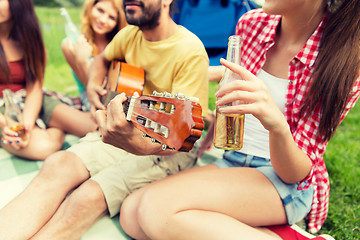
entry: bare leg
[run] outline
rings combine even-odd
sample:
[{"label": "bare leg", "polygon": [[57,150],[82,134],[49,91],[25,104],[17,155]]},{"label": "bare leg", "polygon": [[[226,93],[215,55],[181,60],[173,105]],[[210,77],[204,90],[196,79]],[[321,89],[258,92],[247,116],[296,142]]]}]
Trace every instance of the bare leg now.
[{"label": "bare leg", "polygon": [[79,137],[83,137],[89,132],[95,131],[97,129],[97,125],[95,121],[92,117],[90,112],[86,112],[80,111],[69,106],[65,104],[59,104],[54,109],[50,120],[48,126],[53,127],[61,129],[67,133],[73,134]]},{"label": "bare leg", "polygon": [[89,174],[82,162],[76,155],[70,152],[61,151],[54,154],[45,160],[44,164],[39,173],[24,191],[7,205],[0,211],[0,239],[5,240],[24,239],[28,239],[41,229],[54,214],[68,193],[70,191],[88,178]]},{"label": "bare leg", "polygon": [[61,205],[54,215],[49,221],[37,234],[33,236],[32,240],[38,239],[36,240],[42,239],[46,240],[50,239],[54,240],[59,239],[64,239],[69,240],[74,239],[78,239],[99,219],[107,213],[107,205],[102,191],[99,185],[94,180],[88,180],[79,186]]},{"label": "bare leg", "polygon": [[123,204],[120,215],[123,228],[129,235],[137,239],[240,239],[261,239],[280,239],[275,235],[257,227],[286,223],[286,215],[281,200],[271,182],[260,172],[254,169],[246,168],[232,168],[220,169],[213,165],[190,169],[161,180],[149,185],[129,196]]},{"label": "bare leg", "polygon": [[[65,133],[69,133],[81,137],[85,136],[89,132],[96,130],[97,125],[90,112],[83,112],[73,108],[65,104],[59,104],[54,109],[50,120],[48,124],[49,128],[44,130],[38,127],[34,127],[31,133],[31,140],[27,146],[18,150],[7,144],[1,143],[1,146],[8,152],[17,156],[33,160],[44,160],[53,153],[61,149],[63,145],[65,137]],[[4,127],[5,121],[4,116],[0,112],[0,127]]]},{"label": "bare leg", "polygon": [[21,157],[33,160],[43,160],[55,152],[61,149],[64,142],[65,134],[62,130],[55,128],[49,128],[45,130],[38,127],[34,127],[31,133],[31,138],[28,145],[26,147],[19,150],[15,149],[7,144],[1,143],[1,146],[10,153],[15,155]]},{"label": "bare leg", "polygon": [[138,240],[150,240],[150,239],[143,231],[141,227],[138,222],[138,208],[146,186],[135,191],[128,196],[123,202],[120,211],[119,220],[120,224],[125,232],[130,236]]}]

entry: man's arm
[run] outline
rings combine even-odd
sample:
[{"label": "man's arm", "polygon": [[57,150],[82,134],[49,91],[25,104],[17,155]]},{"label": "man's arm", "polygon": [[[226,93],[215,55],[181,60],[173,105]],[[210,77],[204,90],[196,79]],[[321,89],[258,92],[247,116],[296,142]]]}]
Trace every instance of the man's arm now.
[{"label": "man's arm", "polygon": [[126,120],[126,116],[123,110],[122,103],[127,100],[127,99],[124,93],[118,95],[113,99],[110,102],[107,107],[107,110],[100,110],[96,111],[96,120],[99,126],[99,130],[101,133],[103,142],[107,143],[119,148],[123,149],[128,152],[133,154],[140,155],[168,155],[174,153],[178,151],[164,150],[161,149],[161,144],[157,143],[152,143],[150,138],[143,138],[141,131],[134,127],[132,123]]},{"label": "man's arm", "polygon": [[209,82],[220,82],[222,78],[223,74],[225,70],[224,66],[209,66],[208,70]]},{"label": "man's arm", "polygon": [[93,113],[97,110],[100,109],[104,110],[106,107],[102,104],[100,100],[100,96],[104,96],[107,92],[102,86],[103,86],[104,80],[107,73],[110,62],[106,59],[104,53],[101,53],[95,57],[90,67],[88,84],[86,88],[87,90],[87,95],[89,99],[91,106],[91,110]]}]

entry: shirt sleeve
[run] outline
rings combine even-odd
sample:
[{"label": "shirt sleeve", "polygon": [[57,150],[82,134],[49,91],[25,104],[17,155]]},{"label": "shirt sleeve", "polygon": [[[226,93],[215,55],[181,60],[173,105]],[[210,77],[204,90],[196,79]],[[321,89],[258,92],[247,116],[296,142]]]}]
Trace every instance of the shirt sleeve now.
[{"label": "shirt sleeve", "polygon": [[[310,185],[311,181],[310,181],[315,173],[314,167],[318,167],[323,164],[323,156],[327,143],[322,142],[322,141],[319,137],[315,138],[314,136],[308,136],[310,131],[306,131],[308,127],[306,127],[306,124],[304,129],[299,129],[293,134],[295,142],[296,142],[300,149],[307,153],[308,157],[310,158],[312,163],[312,167],[310,172],[301,182],[306,184],[299,184],[299,190],[306,189]],[[349,112],[355,105],[360,95],[360,73],[357,79],[354,83],[350,96],[344,111],[341,117],[341,122]],[[324,172],[320,172],[320,174],[325,174],[325,168]],[[298,137],[301,135],[305,136],[307,137]]]},{"label": "shirt sleeve", "polygon": [[173,92],[178,92],[183,93],[187,96],[195,96],[199,98],[199,102],[202,108],[202,115],[205,116],[207,115],[208,105],[208,71],[209,61],[206,55],[201,55],[193,54],[188,56],[185,61],[180,61],[182,62],[178,69],[178,72],[175,77],[173,83]]},{"label": "shirt sleeve", "polygon": [[341,118],[341,122],[349,112],[355,105],[358,99],[359,99],[360,93],[360,72],[357,79],[358,80],[356,80],[352,89],[352,92],[348,102],[345,108],[345,110]]},{"label": "shirt sleeve", "polygon": [[124,54],[124,50],[126,47],[125,45],[127,41],[127,37],[129,33],[130,27],[131,26],[127,26],[121,30],[115,35],[113,39],[106,47],[104,51],[105,58],[109,61],[111,61],[115,59],[123,60],[125,59]]}]

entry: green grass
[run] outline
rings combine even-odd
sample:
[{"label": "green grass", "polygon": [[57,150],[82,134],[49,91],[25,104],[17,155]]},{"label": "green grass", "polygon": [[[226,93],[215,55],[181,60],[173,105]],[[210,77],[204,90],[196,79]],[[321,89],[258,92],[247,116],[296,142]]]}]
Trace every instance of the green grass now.
[{"label": "green grass", "polygon": [[[329,215],[321,232],[330,234],[338,240],[345,240],[360,239],[360,170],[359,166],[360,154],[360,131],[359,127],[360,117],[360,108],[358,104],[349,114],[337,131],[334,137],[329,144],[325,155],[325,159],[329,173],[331,185]],[[76,95],[77,91],[74,81],[70,73],[70,69],[65,60],[61,51],[61,41],[65,36],[63,20],[59,13],[59,9],[45,8],[36,8],[42,28],[48,55],[48,62],[45,75],[45,85],[48,89],[64,92],[71,95]],[[211,83],[209,92],[210,108],[214,110],[215,102],[214,94],[217,87],[217,83]],[[81,8],[67,9],[76,25],[80,22],[79,17],[81,12]]]},{"label": "green grass", "polygon": [[[65,59],[61,50],[61,43],[65,36],[64,20],[60,14],[59,8],[54,8],[36,7],[36,12],[39,18],[47,52],[47,65],[45,75],[44,86],[52,90],[66,93],[73,96],[77,96],[78,92],[73,78],[70,71],[71,70]],[[81,8],[70,8],[72,9],[67,9],[71,18],[76,25],[80,26],[80,20]]]},{"label": "green grass", "polygon": [[330,178],[330,198],[329,215],[323,228],[324,232],[328,232],[337,239],[352,239],[356,240],[360,239],[360,170],[359,166],[360,154],[360,150],[359,146],[360,138],[359,122],[360,116],[360,108],[359,103],[350,112],[338,129],[335,135],[328,145],[325,158]]}]

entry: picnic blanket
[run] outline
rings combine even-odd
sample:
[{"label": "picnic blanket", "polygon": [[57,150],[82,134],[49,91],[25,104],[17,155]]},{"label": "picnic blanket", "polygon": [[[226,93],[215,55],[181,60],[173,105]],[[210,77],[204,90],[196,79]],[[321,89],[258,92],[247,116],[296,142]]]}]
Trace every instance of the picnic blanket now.
[{"label": "picnic blanket", "polygon": [[[0,209],[4,207],[9,202],[25,189],[30,182],[36,175],[40,169],[43,163],[42,161],[31,161],[21,158],[16,157],[8,153],[4,149],[0,148]],[[119,223],[119,214],[111,219],[107,214],[94,224],[83,236],[80,240],[127,240],[131,239],[122,229]],[[198,160],[198,165],[203,165],[211,162],[222,155],[222,150],[215,149],[205,153],[202,158]],[[79,137],[67,134],[63,148],[66,149],[78,141]]]},{"label": "picnic blanket", "polygon": [[[2,208],[10,201],[23,191],[30,182],[36,175],[40,169],[43,163],[42,161],[31,161],[21,158],[16,157],[8,153],[4,149],[0,148],[0,209]],[[132,239],[124,233],[119,223],[119,215],[112,218],[108,216],[104,216],[91,227],[83,236],[81,240],[121,240]],[[65,140],[63,149],[67,148],[78,141],[78,137],[67,134]]]}]

